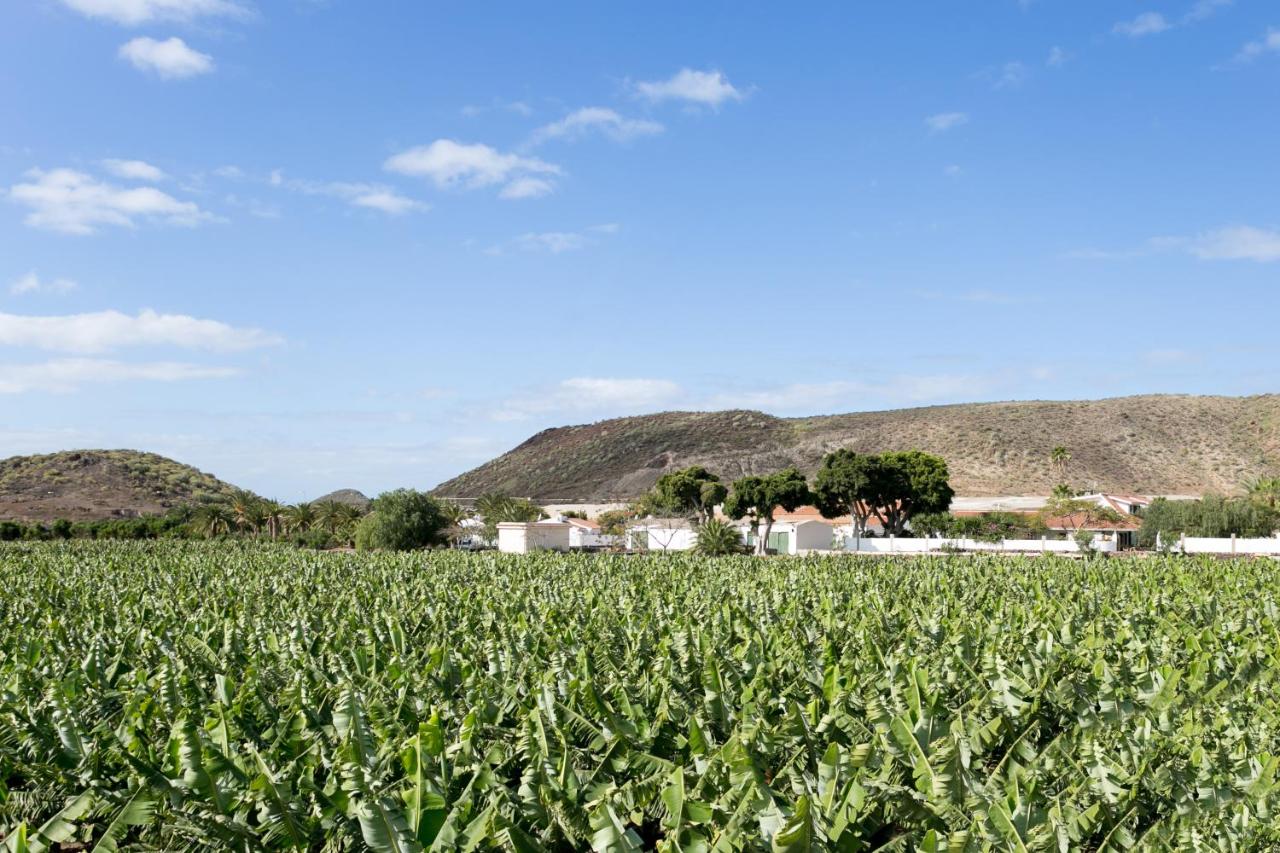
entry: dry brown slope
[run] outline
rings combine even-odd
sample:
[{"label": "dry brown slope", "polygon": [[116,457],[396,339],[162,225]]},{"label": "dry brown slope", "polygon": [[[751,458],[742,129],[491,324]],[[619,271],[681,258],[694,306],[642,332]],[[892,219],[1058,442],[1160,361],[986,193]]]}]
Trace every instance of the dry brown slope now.
[{"label": "dry brown slope", "polygon": [[957,491],[966,495],[1047,493],[1057,480],[1047,458],[1054,445],[1065,445],[1072,454],[1068,479],[1079,488],[1156,493],[1233,492],[1250,476],[1280,474],[1280,394],[1242,398],[1159,395],[1088,401],[1046,401],[969,404],[791,419],[782,419],[756,412],[665,413],[545,430],[506,454],[437,487],[436,494],[469,498],[490,490],[544,499],[595,501],[632,498],[646,491],[664,471],[699,463],[728,478],[794,465],[812,473],[824,453],[841,446],[867,452],[918,448],[941,455],[949,461]]},{"label": "dry brown slope", "polygon": [[234,487],[194,468],[159,455],[130,450],[76,450],[49,454],[11,457],[0,461],[0,519],[17,519],[27,521],[49,521],[61,518],[79,521],[161,514],[174,506],[230,495]]}]

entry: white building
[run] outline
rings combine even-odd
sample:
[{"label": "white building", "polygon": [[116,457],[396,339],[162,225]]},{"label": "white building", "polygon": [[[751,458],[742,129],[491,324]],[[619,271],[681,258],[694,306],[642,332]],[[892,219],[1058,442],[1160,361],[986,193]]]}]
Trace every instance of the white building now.
[{"label": "white building", "polygon": [[570,539],[571,525],[561,522],[549,521],[537,522],[501,522],[497,524],[499,551],[505,553],[526,554],[531,552],[548,550],[566,552],[570,550]]},{"label": "white building", "polygon": [[[811,551],[832,551],[836,533],[835,526],[828,521],[806,518],[791,520],[775,520],[770,530],[767,546],[769,552],[781,555],[796,555]],[[755,541],[750,522],[743,521],[736,524],[747,546],[754,546]]]},{"label": "white building", "polygon": [[682,551],[691,550],[696,543],[696,531],[688,521],[683,519],[654,519],[650,518],[631,525],[627,528],[627,547],[632,550],[653,551]]},{"label": "white building", "polygon": [[602,533],[599,524],[595,521],[570,517],[555,517],[556,521],[570,525],[570,549],[602,549],[614,547],[620,544],[621,537]]}]

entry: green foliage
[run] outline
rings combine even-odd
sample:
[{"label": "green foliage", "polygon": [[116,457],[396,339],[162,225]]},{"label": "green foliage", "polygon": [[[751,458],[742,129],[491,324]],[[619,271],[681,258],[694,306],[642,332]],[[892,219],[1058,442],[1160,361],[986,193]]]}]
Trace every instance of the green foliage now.
[{"label": "green foliage", "polygon": [[880,459],[876,456],[859,454],[849,449],[839,449],[825,456],[816,475],[813,491],[815,504],[825,518],[837,518],[848,513],[854,520],[856,531],[860,533],[873,510],[869,503],[877,497],[875,485],[882,476]]},{"label": "green foliage", "polygon": [[995,542],[1014,539],[1038,539],[1045,536],[1053,536],[1040,515],[1006,512],[989,512],[971,516],[955,516],[949,513],[926,513],[918,515],[911,520],[911,533],[921,537],[941,536],[945,538],[968,539],[985,542]]},{"label": "green foliage", "polygon": [[747,549],[737,528],[724,521],[712,518],[698,527],[694,551],[705,556],[723,556],[744,553]]},{"label": "green foliage", "polygon": [[386,550],[397,551],[410,550],[446,544],[449,521],[439,501],[425,493],[410,489],[399,489],[379,495],[372,503],[372,511],[360,521],[356,529],[355,544],[358,550]]},{"label": "green foliage", "polygon": [[[789,468],[766,476],[747,476],[734,482],[723,506],[724,513],[731,519],[750,518],[756,530],[756,552],[764,555],[775,511],[780,508],[791,512],[813,499],[803,474],[795,468]],[[757,529],[763,524],[764,528],[763,534]]]},{"label": "green foliage", "polygon": [[1274,653],[1279,594],[1273,562],[1159,558],[1076,561],[1050,557],[806,558],[760,562],[745,557],[414,554],[313,554],[265,541],[6,543],[0,550],[0,834],[16,849],[229,850],[602,850],[845,851],[1275,850],[1280,762],[1280,665]]},{"label": "green foliage", "polygon": [[646,500],[649,514],[675,516],[695,515],[702,523],[712,519],[715,507],[723,503],[727,495],[727,490],[717,477],[702,466],[697,465],[662,475]]},{"label": "green foliage", "polygon": [[1225,498],[1218,496],[1210,496],[1198,501],[1171,501],[1160,497],[1144,509],[1138,539],[1142,547],[1154,547],[1158,533],[1166,546],[1182,536],[1224,538],[1234,535],[1248,538],[1273,536],[1280,528],[1280,510],[1253,498]]},{"label": "green foliage", "polygon": [[600,527],[600,532],[605,535],[621,536],[625,534],[627,524],[636,514],[634,510],[609,510],[599,514],[596,520]]}]

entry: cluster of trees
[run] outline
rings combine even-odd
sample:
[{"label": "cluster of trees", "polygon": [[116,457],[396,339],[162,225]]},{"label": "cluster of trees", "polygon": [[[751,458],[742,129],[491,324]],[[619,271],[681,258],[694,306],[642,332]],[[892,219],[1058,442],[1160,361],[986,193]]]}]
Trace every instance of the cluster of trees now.
[{"label": "cluster of trees", "polygon": [[1251,492],[1249,496],[1236,498],[1210,496],[1194,501],[1173,501],[1160,498],[1144,509],[1142,515],[1143,523],[1138,535],[1139,546],[1154,548],[1158,535],[1164,544],[1171,545],[1182,536],[1224,538],[1234,535],[1247,538],[1267,538],[1280,531],[1280,500],[1276,500],[1276,496]]},{"label": "cluster of trees", "polygon": [[1038,539],[1051,533],[1042,515],[1007,512],[989,512],[973,516],[956,516],[946,512],[921,514],[912,520],[912,530],[915,536],[966,539],[984,542],[998,542],[1010,539]]},{"label": "cluster of trees", "polygon": [[742,477],[727,485],[703,466],[693,466],[663,475],[650,493],[632,507],[631,513],[603,514],[600,522],[605,533],[624,526],[628,515],[688,518],[698,524],[698,549],[707,552],[726,552],[737,548],[736,533],[713,517],[718,505],[730,520],[750,520],[756,553],[764,554],[777,510],[792,511],[812,503],[826,519],[851,515],[857,535],[862,535],[870,518],[876,517],[888,533],[905,535],[909,521],[920,514],[945,512],[954,496],[945,459],[919,451],[861,454],[841,448],[825,456],[811,486],[801,472],[794,467],[768,474]]}]

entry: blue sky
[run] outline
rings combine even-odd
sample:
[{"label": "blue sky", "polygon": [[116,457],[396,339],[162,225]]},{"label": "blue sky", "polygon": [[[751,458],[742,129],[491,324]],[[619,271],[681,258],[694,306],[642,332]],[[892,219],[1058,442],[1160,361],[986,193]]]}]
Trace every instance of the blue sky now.
[{"label": "blue sky", "polygon": [[79,447],[134,447],[164,453],[266,494],[293,501],[335,488],[430,487],[550,426],[671,408],[747,407],[796,416],[982,400],[1093,398],[1146,392],[1245,394],[1278,391],[1280,296],[1280,8],[1262,0],[1004,0],[878,4],[475,4],[298,0],[11,0],[0,20],[0,456]]}]

